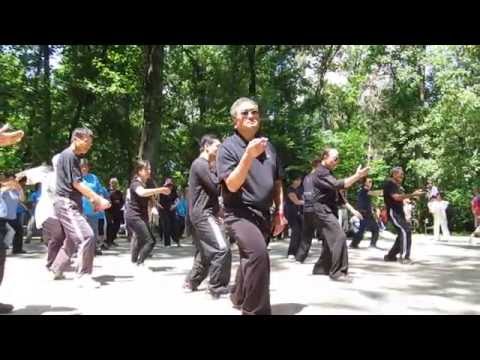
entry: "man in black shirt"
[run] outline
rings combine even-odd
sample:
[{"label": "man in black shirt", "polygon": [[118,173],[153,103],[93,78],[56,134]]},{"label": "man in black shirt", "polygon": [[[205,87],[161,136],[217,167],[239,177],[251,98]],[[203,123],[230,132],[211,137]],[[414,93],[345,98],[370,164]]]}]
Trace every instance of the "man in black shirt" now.
[{"label": "man in black shirt", "polygon": [[296,261],[303,263],[307,257],[310,249],[312,240],[316,229],[319,234],[318,225],[314,217],[313,198],[313,188],[312,177],[315,171],[320,164],[320,160],[316,159],[312,162],[312,171],[303,178],[303,199],[304,203],[303,208],[303,224],[301,241],[297,252],[295,256]]},{"label": "man in black shirt", "polygon": [[291,231],[290,243],[287,252],[287,257],[293,261],[300,245],[302,235],[303,219],[302,215],[303,213],[303,206],[304,202],[303,197],[302,180],[301,176],[297,176],[287,190],[286,205],[286,215]]},{"label": "man in black shirt", "polygon": [[423,190],[419,189],[410,194],[405,194],[405,192],[401,186],[404,178],[404,173],[402,167],[395,167],[390,171],[391,178],[387,179],[385,182],[383,190],[384,199],[389,219],[397,230],[397,237],[390,251],[384,258],[385,261],[397,261],[397,254],[401,254],[399,259],[402,264],[407,264],[411,263],[410,257],[411,243],[411,228],[406,220],[403,208],[404,200],[424,194]]},{"label": "man in black shirt", "polygon": [[218,180],[211,165],[215,159],[220,142],[217,138],[211,135],[204,135],[200,141],[201,154],[191,165],[188,184],[189,190],[189,198],[188,202],[189,220],[191,224],[192,235],[196,249],[193,266],[186,280],[185,287],[195,291],[202,281],[209,275],[209,292],[215,299],[221,295],[229,293],[228,285],[230,280],[231,266],[231,253],[229,243],[225,239],[219,226],[219,200],[218,202],[219,192]]},{"label": "man in black shirt", "polygon": [[339,223],[338,218],[338,205],[347,203],[339,192],[339,190],[348,188],[363,177],[367,175],[369,168],[358,168],[355,174],[342,180],[337,180],[333,175],[331,171],[335,169],[339,161],[339,155],[337,149],[325,149],[321,158],[321,163],[312,175],[313,191],[313,199],[315,215],[318,222],[321,233],[324,240],[321,255],[314,267],[313,274],[328,274],[332,280],[341,281],[348,281],[351,279],[347,277],[348,267],[348,252],[346,244],[346,236]]},{"label": "man in black shirt", "polygon": [[[260,120],[258,106],[253,100],[246,98],[239,98],[232,106],[230,112],[234,122],[235,133],[223,142],[218,152],[217,161],[217,174],[222,187],[222,194],[224,205],[226,230],[229,237],[238,243],[240,262],[231,299],[235,307],[241,309],[243,314],[253,314],[266,315],[271,314],[270,295],[269,290],[270,268],[269,255],[267,249],[267,239],[272,231],[274,236],[282,232],[287,222],[283,210],[283,194],[282,183],[283,171],[277,154],[272,144],[264,137],[259,136]],[[274,201],[277,209],[272,225],[270,219],[270,207]]]},{"label": "man in black shirt", "polygon": [[114,241],[117,237],[118,232],[123,219],[122,209],[124,205],[124,201],[122,192],[118,190],[118,182],[117,178],[111,178],[109,185],[109,199],[112,205],[110,209],[105,212],[107,221],[107,235],[106,244],[108,247],[113,246],[118,246]]},{"label": "man in black shirt", "polygon": [[366,178],[363,184],[358,193],[357,198],[357,208],[362,216],[360,220],[360,225],[357,233],[354,234],[353,239],[350,245],[351,248],[358,248],[359,243],[363,238],[364,233],[367,228],[372,232],[372,237],[370,247],[376,247],[376,243],[378,239],[379,235],[379,229],[378,224],[373,215],[371,196],[377,195],[381,195],[381,190],[377,191],[372,191],[372,178]]},{"label": "man in black shirt", "polygon": [[57,163],[55,198],[54,203],[55,213],[65,232],[66,238],[51,267],[54,281],[64,278],[63,273],[69,264],[76,247],[78,247],[78,278],[80,286],[89,286],[98,287],[100,284],[93,280],[91,276],[95,251],[95,239],[93,231],[82,213],[82,195],[86,197],[92,204],[95,211],[101,211],[110,207],[110,202],[94,192],[87,186],[82,183],[82,174],[80,168],[80,160],[91,148],[93,141],[93,133],[87,128],[78,128],[73,131],[71,139],[71,145],[61,153]]}]

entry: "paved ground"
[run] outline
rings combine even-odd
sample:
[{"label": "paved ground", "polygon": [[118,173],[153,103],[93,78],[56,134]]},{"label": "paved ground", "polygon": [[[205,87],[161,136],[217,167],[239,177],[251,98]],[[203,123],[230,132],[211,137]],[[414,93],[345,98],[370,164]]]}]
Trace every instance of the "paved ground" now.
[{"label": "paved ground", "polygon": [[[368,241],[364,240],[361,244],[364,248],[349,251],[350,273],[354,279],[352,283],[339,283],[330,281],[328,277],[311,275],[312,267],[319,254],[319,243],[314,241],[311,254],[306,263],[301,265],[288,261],[285,257],[288,241],[279,241],[271,244],[271,301],[273,314],[480,314],[480,244],[469,244],[467,237],[455,237],[450,243],[437,243],[422,235],[415,235],[412,254],[415,264],[407,265],[383,262],[384,250],[366,248]],[[183,241],[184,247],[164,248],[157,246],[147,264],[150,269],[148,274],[137,274],[129,262],[128,243],[123,239],[119,239],[120,247],[95,259],[94,278],[103,285],[98,289],[84,289],[75,287],[72,273],[67,273],[67,281],[51,281],[44,267],[45,248],[35,240],[25,248],[30,253],[19,256],[8,256],[4,283],[0,288],[0,301],[16,305],[13,314],[213,314],[238,315],[238,311],[232,308],[228,298],[212,300],[206,292],[186,293],[182,290],[183,280],[191,265],[193,249],[189,239]],[[379,240],[379,247],[387,249],[392,245],[392,238]],[[234,250],[233,280],[238,260],[238,252]],[[205,290],[205,283],[200,289]]]}]

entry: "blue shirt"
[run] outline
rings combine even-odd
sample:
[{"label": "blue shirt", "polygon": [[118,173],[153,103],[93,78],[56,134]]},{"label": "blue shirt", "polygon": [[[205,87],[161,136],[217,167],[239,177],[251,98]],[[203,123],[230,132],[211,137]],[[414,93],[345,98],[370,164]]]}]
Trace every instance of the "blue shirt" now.
[{"label": "blue shirt", "polygon": [[7,190],[2,193],[2,198],[4,201],[7,209],[7,213],[5,217],[3,217],[9,220],[13,220],[16,219],[17,215],[17,208],[19,204],[20,200],[20,193],[16,190]]},{"label": "blue shirt", "polygon": [[183,199],[180,199],[176,207],[176,214],[182,217],[186,217],[187,211],[187,201],[185,198],[181,198]]},{"label": "blue shirt", "polygon": [[[89,173],[83,177],[82,183],[87,186],[93,191],[98,194],[104,197],[108,197],[108,193],[101,183],[97,176],[91,173]],[[98,219],[104,219],[105,215],[104,211],[99,212],[95,212],[91,203],[87,198],[83,196],[82,198],[83,214],[90,217],[94,216]]]}]

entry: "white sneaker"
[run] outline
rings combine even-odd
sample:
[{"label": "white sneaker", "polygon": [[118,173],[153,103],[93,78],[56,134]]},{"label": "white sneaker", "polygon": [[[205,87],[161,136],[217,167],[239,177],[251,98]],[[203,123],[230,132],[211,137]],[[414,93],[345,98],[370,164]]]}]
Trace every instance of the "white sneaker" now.
[{"label": "white sneaker", "polygon": [[101,284],[93,279],[91,275],[87,274],[81,274],[76,280],[77,286],[83,288],[98,288],[102,285]]},{"label": "white sneaker", "polygon": [[288,255],[287,259],[288,257],[288,260],[293,261],[295,260],[295,256],[293,255]]}]

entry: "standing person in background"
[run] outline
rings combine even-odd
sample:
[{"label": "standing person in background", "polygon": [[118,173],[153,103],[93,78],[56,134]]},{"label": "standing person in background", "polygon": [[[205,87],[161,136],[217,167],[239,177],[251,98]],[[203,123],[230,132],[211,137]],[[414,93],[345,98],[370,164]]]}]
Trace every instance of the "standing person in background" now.
[{"label": "standing person in background", "polygon": [[27,228],[27,232],[26,236],[25,241],[26,244],[30,243],[33,236],[38,228],[36,226],[35,216],[36,212],[36,206],[40,198],[41,194],[41,183],[39,183],[35,185],[35,190],[30,194],[29,201],[31,205],[31,216],[28,222]]},{"label": "standing person in background", "polygon": [[[99,237],[99,220],[104,218],[104,211],[95,211],[93,204],[84,196],[82,198],[83,215],[84,214],[86,218],[88,223],[91,227],[94,234],[95,242],[95,255],[102,255],[100,238]],[[83,157],[80,162],[80,166],[83,178],[82,183],[89,188],[94,192],[99,195],[105,198],[109,196],[107,192],[96,175],[90,172],[91,166],[88,160]]]},{"label": "standing person in background", "polygon": [[474,233],[472,233],[472,237],[478,230],[477,229],[480,225],[480,189],[475,189],[474,191],[474,195],[471,201],[471,209],[474,220]]},{"label": "standing person in background", "polygon": [[370,247],[375,247],[379,236],[379,228],[373,212],[371,196],[380,195],[382,190],[372,191],[373,181],[371,178],[365,178],[357,196],[357,207],[363,219],[358,218],[360,221],[358,231],[356,232],[350,245],[351,248],[357,248],[363,237],[366,229],[371,231],[372,236],[370,244]]},{"label": "standing person in background", "polygon": [[319,159],[315,159],[312,163],[312,171],[303,178],[303,197],[304,201],[303,212],[303,217],[302,238],[296,256],[296,262],[303,263],[307,257],[311,246],[312,241],[316,230],[318,234],[318,224],[315,219],[313,203],[313,189],[312,176],[321,162]]},{"label": "standing person in background", "polygon": [[176,236],[178,240],[178,243],[180,243],[180,239],[182,238],[185,231],[185,230],[187,211],[188,204],[187,203],[187,199],[183,191],[180,190],[178,193],[179,193],[179,198],[177,199],[175,208],[176,212]]},{"label": "standing person in background", "polygon": [[302,180],[301,176],[296,176],[287,190],[286,205],[286,215],[291,232],[290,243],[287,252],[287,258],[292,261],[295,260],[295,256],[299,248],[302,236],[303,222],[303,207],[304,203],[303,196]]},{"label": "standing person in background", "polygon": [[23,209],[22,205],[20,205],[21,201],[24,200],[24,193],[21,184],[15,178],[14,174],[8,174],[6,179],[11,185],[2,192],[2,200],[4,201],[7,211],[3,218],[15,232],[14,234],[12,248],[12,254],[24,254],[27,252],[23,250],[23,226],[20,224],[21,218],[19,207]]},{"label": "standing person in background", "polygon": [[105,245],[106,248],[113,246],[115,247],[118,246],[115,242],[122,222],[122,216],[123,218],[122,209],[125,204],[123,194],[119,189],[119,183],[117,178],[111,178],[109,182],[109,199],[112,205],[111,208],[107,209],[105,213],[107,220],[107,237]]},{"label": "standing person in background", "polygon": [[161,224],[162,234],[164,245],[166,247],[170,247],[171,243],[171,240],[175,241],[179,246],[179,242],[176,240],[174,225],[175,227],[175,201],[177,197],[176,188],[171,178],[167,177],[163,186],[164,187],[169,187],[170,191],[169,195],[162,194],[159,196],[158,209],[159,216]]},{"label": "standing person in background", "polygon": [[446,211],[449,204],[448,202],[443,200],[440,193],[436,194],[438,195],[432,197],[431,201],[428,203],[428,207],[429,211],[433,216],[434,240],[440,241],[440,228],[445,239],[447,242],[450,238],[450,232],[448,228],[448,224]]},{"label": "standing person in background", "polygon": [[53,171],[46,176],[42,182],[42,192],[36,208],[38,212],[35,218],[36,224],[36,228],[42,230],[42,235],[43,241],[47,246],[47,254],[46,267],[48,271],[51,271],[51,267],[59,251],[63,244],[65,237],[65,233],[61,224],[55,214],[54,207],[54,200],[56,185],[56,171],[58,160],[60,154],[56,154],[52,159]]},{"label": "standing person in background", "polygon": [[[7,208],[5,203],[3,200],[3,192],[17,187],[17,185],[3,178],[0,184],[0,284],[1,284],[4,276],[4,272],[6,257],[6,246],[4,242],[4,238],[6,233],[6,222]],[[14,145],[21,141],[25,133],[21,130],[9,132],[9,125],[6,124],[0,128],[0,146],[2,147]],[[0,314],[6,314],[12,312],[14,307],[10,304],[0,303]]]}]

